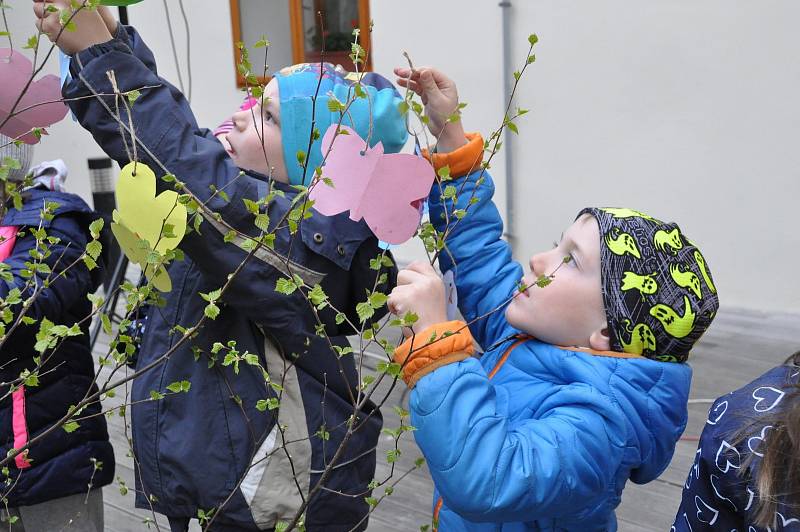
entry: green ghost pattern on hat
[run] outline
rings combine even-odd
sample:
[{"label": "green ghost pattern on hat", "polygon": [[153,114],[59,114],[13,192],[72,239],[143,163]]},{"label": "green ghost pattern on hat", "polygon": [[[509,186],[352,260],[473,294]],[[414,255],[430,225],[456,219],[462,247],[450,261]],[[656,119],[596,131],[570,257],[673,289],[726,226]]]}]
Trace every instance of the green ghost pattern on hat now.
[{"label": "green ghost pattern on hat", "polygon": [[585,208],[578,216],[587,213],[595,217],[600,229],[601,250],[600,255],[602,288],[612,350],[640,354],[648,358],[668,362],[685,362],[694,344],[708,327],[716,314],[719,304],[716,288],[705,260],[697,247],[684,236],[676,224],[663,222],[636,210],[621,208]]}]

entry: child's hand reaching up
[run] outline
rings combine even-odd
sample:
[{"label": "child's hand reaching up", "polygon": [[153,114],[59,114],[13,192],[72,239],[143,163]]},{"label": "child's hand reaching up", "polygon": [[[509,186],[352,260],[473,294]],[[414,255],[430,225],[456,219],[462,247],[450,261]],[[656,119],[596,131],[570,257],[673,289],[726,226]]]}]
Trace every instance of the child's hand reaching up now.
[{"label": "child's hand reaching up", "polygon": [[75,31],[68,31],[63,29],[60,18],[60,11],[71,12],[70,0],[34,0],[33,7],[36,18],[36,26],[41,31],[65,53],[71,55],[81,51],[93,45],[102,43],[111,40],[112,36],[106,24],[98,11],[84,7],[80,8],[70,20],[75,26]]},{"label": "child's hand reaching up", "polygon": [[457,110],[459,101],[456,84],[441,72],[435,69],[427,67],[412,69],[399,67],[394,69],[399,85],[410,89],[420,96],[425,108],[425,112],[429,119],[428,128],[437,139],[437,151],[441,153],[451,152],[467,143],[460,120],[453,122],[447,122],[448,118]]},{"label": "child's hand reaching up", "polygon": [[441,278],[429,263],[422,261],[415,261],[398,273],[397,284],[389,296],[388,307],[393,314],[401,316],[409,312],[416,313],[419,319],[411,328],[404,328],[403,332],[406,337],[411,336],[412,332],[419,333],[430,326],[447,321],[445,294],[445,289]]}]

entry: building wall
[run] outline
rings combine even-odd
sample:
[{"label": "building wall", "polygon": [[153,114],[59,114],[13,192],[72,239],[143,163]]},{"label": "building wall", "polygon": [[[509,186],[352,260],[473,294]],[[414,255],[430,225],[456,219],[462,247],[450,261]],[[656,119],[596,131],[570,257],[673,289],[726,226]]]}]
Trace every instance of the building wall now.
[{"label": "building wall", "polygon": [[[796,102],[800,81],[793,24],[800,16],[800,4],[788,0],[639,2],[632,0],[510,0],[513,70],[524,62],[528,33],[538,33],[537,60],[521,82],[518,105],[533,109],[520,123],[520,135],[513,140],[513,167],[507,172],[500,153],[491,168],[498,185],[498,202],[505,213],[505,179],[513,179],[514,225],[518,257],[523,260],[536,250],[547,248],[584,205],[627,205],[676,222],[704,250],[725,305],[776,310],[798,310],[800,287],[793,274],[800,255],[800,239],[792,211],[800,191],[800,148],[800,107]],[[402,52],[407,50],[416,65],[438,65],[459,83],[467,129],[487,133],[499,125],[504,107],[501,6],[484,0],[395,1],[372,0],[374,68],[385,74],[405,62]],[[186,1],[191,30],[192,101],[199,123],[213,127],[237,106],[241,97],[235,87],[229,4],[221,0]],[[55,126],[38,148],[37,159],[62,157],[71,168],[70,187],[88,197],[86,157],[102,155],[89,135],[69,119]],[[162,75],[176,83],[177,79],[162,2],[150,1],[129,8],[130,17],[155,51]],[[28,2],[16,1],[7,14],[17,44],[34,32]],[[184,80],[187,84],[185,34],[177,3],[169,5]],[[425,255],[415,242],[394,250],[402,261]],[[291,46],[273,40],[272,46]]]},{"label": "building wall", "polygon": [[527,33],[536,31],[540,37],[536,66],[521,95],[520,104],[533,109],[520,133],[520,144],[514,166],[518,193],[531,207],[519,210],[520,257],[547,246],[585,205],[618,205],[634,207],[674,221],[702,248],[711,266],[723,305],[797,311],[800,307],[800,284],[796,275],[800,240],[795,212],[800,189],[800,105],[796,102],[800,86],[800,64],[796,59],[796,26],[792,23],[800,17],[800,3],[789,1],[672,0],[668,2],[547,0],[531,2],[514,0],[513,39],[520,57]]},{"label": "building wall", "polygon": [[[520,122],[520,133],[513,145],[514,228],[517,258],[524,261],[537,250],[548,249],[583,206],[630,206],[679,223],[684,232],[701,247],[713,271],[723,305],[778,310],[800,309],[800,284],[795,276],[800,240],[794,213],[800,190],[800,105],[796,104],[800,86],[800,63],[796,62],[795,22],[800,16],[800,4],[791,1],[733,2],[720,0],[653,2],[629,0],[510,0],[513,71],[524,62],[529,33],[538,33],[537,60],[521,82],[518,105],[533,110]],[[406,47],[417,49],[416,62],[441,66],[456,79],[469,106],[465,111],[466,128],[487,131],[499,118],[500,5],[485,1],[437,2],[410,0],[399,11],[394,2],[373,1],[377,65],[389,65],[382,55]],[[493,177],[502,183],[508,174],[493,164]]]}]

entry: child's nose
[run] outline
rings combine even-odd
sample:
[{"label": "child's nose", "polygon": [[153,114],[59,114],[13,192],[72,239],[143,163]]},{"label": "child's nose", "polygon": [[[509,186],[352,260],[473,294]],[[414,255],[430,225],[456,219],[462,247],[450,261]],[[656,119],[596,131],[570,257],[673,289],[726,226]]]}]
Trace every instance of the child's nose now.
[{"label": "child's nose", "polygon": [[238,111],[232,116],[232,120],[235,128],[240,131],[244,130],[246,126],[247,114],[242,111]]},{"label": "child's nose", "polygon": [[529,261],[530,268],[532,273],[536,276],[542,275],[545,265],[545,258],[544,254],[540,253],[531,257]]}]

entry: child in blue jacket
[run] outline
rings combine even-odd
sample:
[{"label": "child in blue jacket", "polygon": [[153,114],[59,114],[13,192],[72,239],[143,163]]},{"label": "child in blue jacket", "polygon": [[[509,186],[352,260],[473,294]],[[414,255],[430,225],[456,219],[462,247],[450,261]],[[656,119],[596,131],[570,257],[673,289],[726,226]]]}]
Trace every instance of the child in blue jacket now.
[{"label": "child in blue jacket", "polygon": [[[357,365],[352,355],[339,357],[334,349],[350,348],[346,335],[355,332],[347,323],[360,323],[356,307],[374,287],[385,292],[394,285],[394,267],[374,270],[369,262],[383,253],[365,223],[352,222],[346,213],[329,218],[316,213],[300,222],[294,236],[285,227],[276,231],[272,253],[262,250],[245,263],[222,298],[219,315],[199,329],[191,341],[177,348],[166,361],[135,379],[132,392],[133,451],[137,462],[137,505],[167,515],[174,530],[185,530],[190,519],[214,509],[211,530],[268,530],[290,520],[306,501],[305,529],[334,531],[366,528],[368,509],[365,499],[375,470],[375,450],[382,421],[376,406],[369,402],[358,412],[352,403],[359,398]],[[178,339],[175,326],[190,327],[202,317],[206,303],[199,295],[220,288],[248,253],[226,238],[227,224],[254,237],[259,232],[243,200],[263,200],[271,189],[282,193],[260,209],[268,215],[271,232],[290,210],[299,185],[309,183],[322,159],[319,138],[309,147],[312,119],[321,136],[340,117],[326,105],[331,93],[344,103],[354,81],[328,65],[301,65],[280,71],[265,88],[264,103],[236,113],[224,147],[209,130],[199,128],[183,95],[157,74],[154,58],[133,28],[120,26],[103,11],[105,24],[96,11],[82,10],[75,18],[76,32],[63,32],[57,43],[71,58],[72,81],[63,88],[74,114],[109,156],[124,164],[129,161],[119,124],[109,112],[115,110],[115,96],[88,97],[115,92],[106,72],[113,69],[119,91],[142,90],[131,110],[140,161],[163,174],[159,161],[220,218],[205,216],[199,232],[189,232],[179,245],[187,258],[171,263],[168,272],[174,285],[163,307],[150,310],[136,368],[143,369],[172,348]],[[371,144],[381,141],[387,153],[399,151],[407,137],[404,121],[397,108],[401,98],[389,80],[368,73],[360,80],[368,99],[357,99],[342,121],[366,138],[372,128]],[[288,267],[310,286],[320,283],[331,304],[317,311],[328,339],[317,334],[317,321],[309,303],[296,292],[288,296],[274,290]],[[232,340],[240,357],[254,353],[276,386],[270,386],[259,369],[247,363],[223,364]],[[357,423],[323,488],[309,496],[345,437],[350,422]],[[34,3],[40,26],[53,38],[60,32],[57,16]],[[150,402],[151,392],[164,393],[167,384],[190,380],[190,391]],[[297,151],[307,153],[307,170],[298,163]],[[280,409],[271,409],[272,401],[280,395]],[[158,192],[170,186],[158,178]],[[320,82],[314,114],[311,105]]]},{"label": "child in blue jacket", "polygon": [[[398,282],[389,299],[390,310],[400,315],[413,311],[420,317],[394,355],[411,390],[410,407],[415,437],[426,458],[435,486],[434,519],[441,531],[616,530],[615,510],[627,479],[643,484],[656,478],[670,462],[676,441],[686,425],[691,369],[685,362],[692,346],[709,325],[718,307],[717,293],[702,255],[676,226],[628,209],[584,209],[554,248],[532,256],[528,274],[512,258],[510,246],[501,239],[503,223],[491,199],[494,188],[490,176],[480,170],[483,141],[478,135],[466,138],[460,124],[444,123],[458,102],[455,85],[438,71],[397,69],[399,79],[426,99],[431,132],[439,136],[434,166],[448,165],[458,197],[446,199],[437,185],[429,196],[430,218],[438,231],[446,231],[446,219],[454,220],[439,259],[442,271],[453,271],[459,307],[465,321],[447,321],[442,281],[427,263],[415,263],[399,273]],[[473,357],[473,339],[484,349],[480,358]],[[467,208],[466,215],[458,222],[453,210]]]}]

